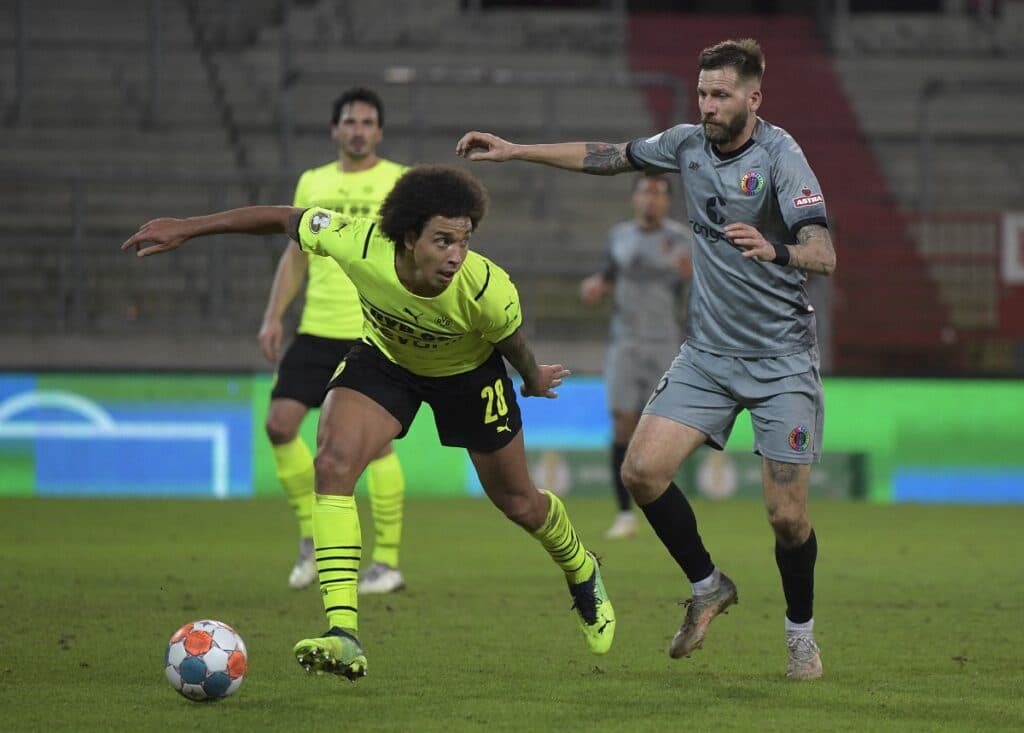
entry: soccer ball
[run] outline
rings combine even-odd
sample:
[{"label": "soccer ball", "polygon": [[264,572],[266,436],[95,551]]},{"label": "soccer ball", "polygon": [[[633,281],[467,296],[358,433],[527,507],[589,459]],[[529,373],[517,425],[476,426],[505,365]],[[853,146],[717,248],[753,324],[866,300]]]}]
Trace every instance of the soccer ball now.
[{"label": "soccer ball", "polygon": [[247,669],[247,651],[243,640],[233,628],[217,620],[200,620],[185,625],[176,631],[170,639],[165,656],[165,673],[173,688],[187,698],[194,701],[214,701],[232,694],[240,687]]}]

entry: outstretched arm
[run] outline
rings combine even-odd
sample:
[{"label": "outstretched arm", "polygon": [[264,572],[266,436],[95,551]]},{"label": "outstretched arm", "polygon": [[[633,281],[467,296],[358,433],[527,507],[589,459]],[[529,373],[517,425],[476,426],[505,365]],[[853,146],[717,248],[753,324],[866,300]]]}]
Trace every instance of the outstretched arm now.
[{"label": "outstretched arm", "polygon": [[563,169],[598,175],[610,175],[635,170],[626,155],[626,143],[614,144],[599,142],[573,142],[549,144],[523,145],[512,143],[489,133],[473,131],[464,135],[457,144],[455,153],[472,161],[486,161],[501,162],[512,160],[540,163]]},{"label": "outstretched arm", "polygon": [[152,220],[141,226],[139,230],[121,245],[122,250],[135,249],[138,257],[143,257],[173,250],[189,239],[217,234],[230,233],[259,234],[289,233],[294,238],[303,209],[289,206],[254,206],[235,209],[204,216],[181,219],[164,218]]},{"label": "outstretched arm", "polygon": [[572,373],[561,365],[538,365],[523,331],[520,327],[513,334],[494,345],[499,352],[505,357],[524,380],[519,392],[525,397],[538,396],[556,399],[557,395],[554,389],[562,384],[565,377]]}]

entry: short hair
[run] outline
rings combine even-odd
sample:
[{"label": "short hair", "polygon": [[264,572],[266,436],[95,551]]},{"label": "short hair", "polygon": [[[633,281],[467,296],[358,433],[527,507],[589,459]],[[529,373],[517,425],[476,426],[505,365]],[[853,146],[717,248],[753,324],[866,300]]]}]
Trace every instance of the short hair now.
[{"label": "short hair", "polygon": [[383,104],[379,96],[373,91],[364,87],[354,87],[346,91],[333,102],[331,124],[336,126],[341,118],[342,108],[354,102],[363,102],[374,107],[378,115],[378,128],[384,129],[384,111]]},{"label": "short hair", "polygon": [[397,245],[403,244],[407,234],[412,233],[418,238],[427,222],[435,216],[450,218],[469,217],[474,231],[486,212],[487,194],[482,184],[472,174],[455,167],[439,165],[417,165],[400,177],[381,205],[380,214],[380,229],[385,236]]},{"label": "short hair", "polygon": [[762,49],[756,40],[749,38],[735,40],[727,40],[702,50],[699,57],[699,69],[704,70],[722,69],[727,67],[735,69],[739,77],[749,80],[755,78],[760,82],[765,70],[765,59]]},{"label": "short hair", "polygon": [[660,181],[665,183],[666,193],[672,194],[672,187],[671,178],[663,173],[653,172],[641,172],[634,179],[632,192],[635,193],[642,182],[650,180],[655,181]]}]

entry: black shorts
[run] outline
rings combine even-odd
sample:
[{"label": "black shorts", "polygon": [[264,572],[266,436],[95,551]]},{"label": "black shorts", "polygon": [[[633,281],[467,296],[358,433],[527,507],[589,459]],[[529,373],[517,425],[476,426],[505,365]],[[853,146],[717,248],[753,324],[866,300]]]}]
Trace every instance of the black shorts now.
[{"label": "black shorts", "polygon": [[286,398],[295,400],[311,408],[320,407],[326,395],[327,386],[340,362],[355,344],[360,342],[356,340],[326,338],[300,333],[292,341],[279,364],[271,394],[272,399]]},{"label": "black shorts", "polygon": [[490,453],[504,447],[521,431],[522,421],[513,385],[500,354],[496,351],[480,366],[468,372],[452,376],[432,377],[419,376],[395,364],[376,348],[369,344],[358,343],[350,351],[336,375],[327,388],[344,387],[361,393],[379,404],[398,420],[402,427],[399,438],[406,434],[422,402],[428,403],[432,408],[441,445],[467,448],[475,452]]}]

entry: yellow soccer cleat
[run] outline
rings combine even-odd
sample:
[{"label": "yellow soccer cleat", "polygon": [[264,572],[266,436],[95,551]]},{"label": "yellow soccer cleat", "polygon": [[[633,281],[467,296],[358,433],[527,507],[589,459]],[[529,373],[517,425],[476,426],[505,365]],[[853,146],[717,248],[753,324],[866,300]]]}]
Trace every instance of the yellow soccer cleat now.
[{"label": "yellow soccer cleat", "polygon": [[590,578],[582,583],[568,585],[573,599],[573,608],[576,612],[578,624],[586,639],[591,652],[595,654],[603,654],[609,651],[613,642],[615,630],[615,612],[603,584],[600,572],[598,559],[589,550],[587,554],[594,562],[594,571]]},{"label": "yellow soccer cleat", "polygon": [[353,634],[333,626],[323,637],[304,639],[296,644],[293,651],[299,664],[307,672],[319,675],[330,674],[341,676],[353,681],[367,674],[367,661],[365,653],[356,637]]}]

